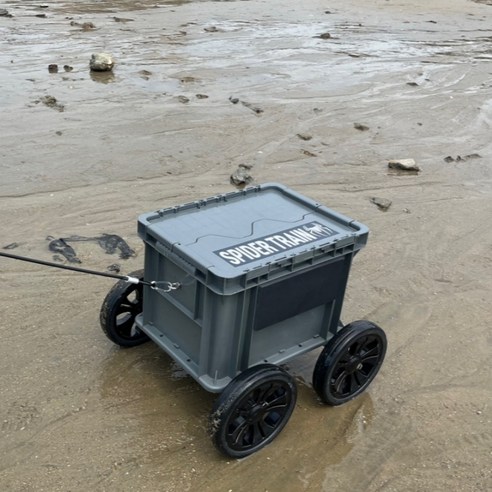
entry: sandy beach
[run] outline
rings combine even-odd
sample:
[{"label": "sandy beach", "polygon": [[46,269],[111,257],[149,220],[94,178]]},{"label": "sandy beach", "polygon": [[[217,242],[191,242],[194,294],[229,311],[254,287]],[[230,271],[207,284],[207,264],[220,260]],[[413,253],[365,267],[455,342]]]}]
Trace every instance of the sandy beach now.
[{"label": "sandy beach", "polygon": [[[136,253],[127,260],[106,252],[95,240],[69,242],[84,267],[106,272],[111,265],[123,274],[143,268],[144,246],[137,233],[137,218],[142,213],[236,190],[229,177],[242,167],[252,178],[251,185],[278,181],[370,227],[369,242],[353,262],[342,315],[344,322],[366,318],[385,328],[389,348],[381,371],[366,393],[339,408],[322,405],[312,388],[311,376],[319,349],[289,362],[286,368],[296,378],[299,394],[294,414],[278,438],[263,450],[243,460],[224,459],[214,448],[207,433],[208,419],[216,395],[207,392],[153,343],[125,350],[108,341],[99,325],[99,309],[114,281],[0,258],[0,334],[0,489],[7,491],[369,491],[483,491],[492,490],[492,375],[490,330],[492,274],[492,1],[349,0],[341,2],[222,1],[6,1],[0,8],[0,72],[0,165],[1,251],[52,261],[51,239],[119,235]],[[116,66],[110,75],[89,72],[91,53],[111,53]],[[415,159],[419,173],[394,172],[387,167],[391,159]],[[374,198],[392,202],[385,212],[374,203]]]}]

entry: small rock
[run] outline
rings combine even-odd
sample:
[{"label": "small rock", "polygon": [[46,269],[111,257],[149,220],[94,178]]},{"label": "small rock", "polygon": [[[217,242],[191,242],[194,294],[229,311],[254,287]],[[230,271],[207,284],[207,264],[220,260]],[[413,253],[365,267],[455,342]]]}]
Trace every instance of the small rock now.
[{"label": "small rock", "polygon": [[246,107],[258,115],[264,112],[265,111],[261,108],[250,103],[243,101],[241,101],[242,105]]},{"label": "small rock", "polygon": [[47,95],[42,97],[39,102],[40,102],[47,106],[60,112],[64,112],[64,105],[60,104],[54,96]]},{"label": "small rock", "polygon": [[314,38],[327,39],[331,39],[332,37],[333,36],[329,33],[327,32],[313,37],[316,37]]},{"label": "small rock", "polygon": [[209,96],[205,94],[196,94],[196,96],[195,97],[199,99],[205,99],[209,98]]},{"label": "small rock", "polygon": [[239,98],[233,97],[231,97],[233,96],[229,97],[229,101],[233,104],[237,104],[239,102]]},{"label": "small rock", "polygon": [[58,73],[58,65],[56,64],[50,64],[48,67],[49,74],[50,73]]},{"label": "small rock", "polygon": [[[251,170],[253,168],[253,164],[248,164],[242,163],[244,164],[240,164],[239,167],[242,168],[249,170]],[[261,151],[260,153],[262,153]]]},{"label": "small rock", "polygon": [[307,141],[311,140],[313,138],[312,135],[305,133],[298,133],[297,136],[299,138],[302,140]]},{"label": "small rock", "polygon": [[420,168],[416,163],[414,159],[397,159],[395,160],[390,160],[388,163],[388,167],[392,169],[394,169],[406,171],[412,171],[416,172],[420,171]]},{"label": "small rock", "polygon": [[373,204],[377,205],[378,208],[383,211],[387,211],[390,207],[392,203],[392,201],[388,199],[377,197],[371,197],[370,200]]},{"label": "small rock", "polygon": [[133,19],[127,18],[113,17],[114,21],[117,22],[121,23],[125,23],[130,22],[135,20]]},{"label": "small rock", "polygon": [[197,81],[198,80],[194,77],[190,76],[184,76],[186,77],[182,77],[180,80],[181,83],[193,83]]},{"label": "small rock", "polygon": [[310,151],[305,149],[301,149],[301,152],[305,155],[309,157],[316,157],[317,155],[315,153],[311,152]]},{"label": "small rock", "polygon": [[96,54],[92,54],[90,62],[90,70],[99,72],[112,71],[114,66],[114,62],[110,54],[103,53]]},{"label": "small rock", "polygon": [[414,82],[407,82],[406,85],[414,87],[419,85],[418,83]]},{"label": "small rock", "polygon": [[63,135],[62,131],[57,131],[54,133],[58,136],[62,136]]},{"label": "small rock", "polygon": [[354,128],[360,131],[365,131],[369,130],[369,126],[359,123],[354,123]]},{"label": "small rock", "polygon": [[66,73],[67,72],[71,72],[73,69],[73,67],[68,65],[64,65],[63,67]]},{"label": "small rock", "polygon": [[75,21],[71,21],[70,24],[70,25],[74,27],[78,27],[82,28],[82,30],[86,31],[95,29],[95,25],[91,22],[89,22],[79,23]]},{"label": "small rock", "polygon": [[483,157],[479,154],[477,153],[473,153],[464,156],[458,155],[454,159],[452,156],[448,156],[444,158],[444,161],[448,163],[452,162],[456,162],[465,161],[471,159],[475,159]]},{"label": "small rock", "polygon": [[47,15],[43,13],[41,14],[35,14],[35,17],[40,18],[47,18]]},{"label": "small rock", "polygon": [[8,10],[2,8],[1,10],[0,8],[0,17],[12,17],[11,13],[10,15],[8,11]]},{"label": "small rock", "polygon": [[138,72],[140,73],[139,74],[143,79],[148,80],[149,80],[151,75],[153,73],[147,70],[142,70]]},{"label": "small rock", "polygon": [[243,186],[252,182],[253,178],[249,172],[248,166],[243,165],[239,165],[237,170],[230,176],[231,183],[237,186]]},{"label": "small rock", "polygon": [[12,243],[11,243],[3,247],[3,249],[9,250],[17,248],[19,245],[18,243],[14,242]]},{"label": "small rock", "polygon": [[190,99],[188,97],[181,95],[179,96],[178,97],[178,101],[184,104],[185,104],[189,103]]},{"label": "small rock", "polygon": [[111,272],[119,273],[121,270],[121,265],[120,265],[116,263],[114,264],[112,264],[107,267],[107,270]]},{"label": "small rock", "polygon": [[204,31],[209,32],[217,32],[220,30],[215,26],[212,26],[204,28]]}]

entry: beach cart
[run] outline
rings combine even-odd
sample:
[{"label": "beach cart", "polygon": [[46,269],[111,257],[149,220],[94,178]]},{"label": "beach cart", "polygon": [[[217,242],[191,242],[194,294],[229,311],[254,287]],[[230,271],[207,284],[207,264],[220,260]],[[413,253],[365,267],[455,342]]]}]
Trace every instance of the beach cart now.
[{"label": "beach cart", "polygon": [[100,319],[102,328],[110,340],[123,347],[136,346],[150,339],[157,344],[206,390],[219,394],[210,416],[212,440],[218,449],[227,456],[240,458],[257,451],[272,441],[286,425],[295,407],[297,391],[294,379],[281,365],[295,357],[324,345],[313,371],[313,386],[321,401],[331,405],[343,404],[363,392],[378,373],[386,352],[386,338],[382,329],[368,321],[357,321],[344,325],[339,320],[353,256],[367,243],[368,228],[280,184],[270,183],[144,214],[138,218],[138,232],[145,245],[144,269],[131,275],[146,281],[144,285],[121,280],[110,290],[101,308]]}]

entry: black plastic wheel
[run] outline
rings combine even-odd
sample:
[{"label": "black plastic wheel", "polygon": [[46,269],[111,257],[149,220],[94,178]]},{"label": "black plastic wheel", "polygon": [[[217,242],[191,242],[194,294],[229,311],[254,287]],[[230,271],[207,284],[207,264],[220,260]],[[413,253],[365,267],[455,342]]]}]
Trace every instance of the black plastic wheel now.
[{"label": "black plastic wheel", "polygon": [[330,340],[321,353],[317,361],[313,374],[313,386],[322,401],[330,405],[340,405],[354,398],[365,390],[377,374],[383,362],[387,346],[386,336],[383,330],[372,322],[362,320],[349,323]]},{"label": "black plastic wheel", "polygon": [[[143,299],[142,284],[130,284],[124,280],[119,280],[107,294],[100,311],[100,323],[103,330],[107,337],[113,342],[123,347],[131,347],[139,345],[149,340],[148,336],[136,327],[135,322],[135,317],[143,311]],[[129,274],[129,275],[143,280],[143,270],[139,270]]]},{"label": "black plastic wheel", "polygon": [[268,364],[262,364],[248,369],[232,380],[217,400],[211,414],[211,429],[213,441],[218,450],[227,456],[235,458],[241,458],[249,455],[259,450],[271,442],[278,435],[288,422],[296,403],[297,389],[293,378],[284,370],[274,365]]}]

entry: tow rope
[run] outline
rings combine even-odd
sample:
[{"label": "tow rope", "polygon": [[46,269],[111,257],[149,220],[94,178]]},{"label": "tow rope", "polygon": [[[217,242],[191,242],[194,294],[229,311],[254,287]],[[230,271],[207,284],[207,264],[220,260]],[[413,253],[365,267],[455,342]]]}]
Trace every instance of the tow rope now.
[{"label": "tow rope", "polygon": [[132,284],[139,284],[147,286],[154,290],[159,290],[163,292],[168,292],[179,289],[182,285],[178,282],[163,281],[159,282],[155,281],[148,281],[134,277],[115,274],[107,272],[103,272],[72,266],[31,258],[4,252],[0,252],[0,256],[17,260],[55,268],[62,269],[93,275],[112,278],[122,280]]}]

